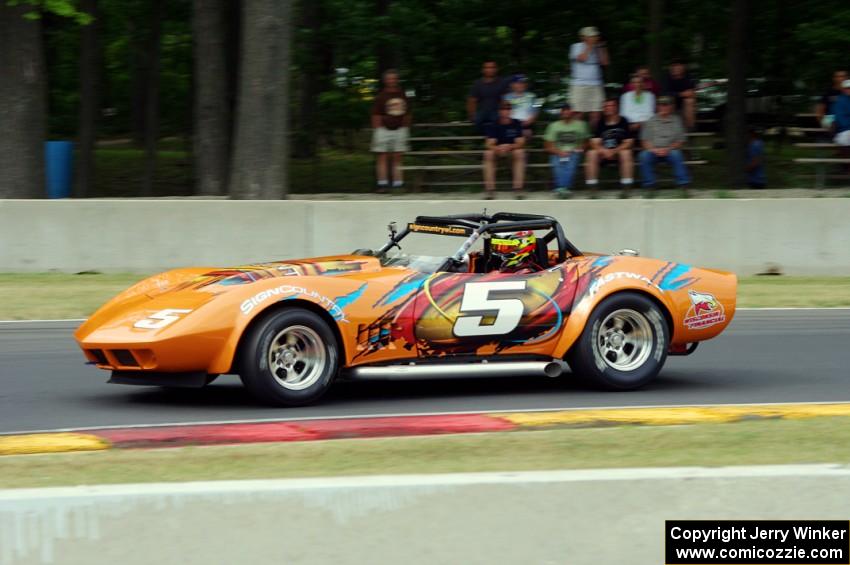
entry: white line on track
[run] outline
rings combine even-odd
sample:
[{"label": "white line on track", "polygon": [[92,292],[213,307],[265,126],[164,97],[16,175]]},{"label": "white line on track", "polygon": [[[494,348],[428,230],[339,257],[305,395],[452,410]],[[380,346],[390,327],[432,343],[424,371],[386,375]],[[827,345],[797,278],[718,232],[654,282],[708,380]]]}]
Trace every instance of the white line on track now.
[{"label": "white line on track", "polygon": [[484,484],[530,484],[576,482],[692,479],[786,477],[850,477],[850,467],[842,464],[797,464],[752,466],[625,468],[535,471],[355,476],[310,478],[204,481],[168,483],[147,483],[16,489],[0,490],[0,502],[40,499],[65,499],[84,498],[87,502],[94,498],[106,498],[119,496],[232,494],[288,491],[323,490],[331,488],[356,488],[479,485]]},{"label": "white line on track", "polygon": [[0,432],[0,436],[26,434],[47,433],[84,432],[113,429],[135,429],[169,427],[181,427],[215,425],[268,423],[279,423],[322,420],[339,420],[344,419],[361,420],[383,418],[412,417],[494,414],[552,412],[595,410],[605,410],[708,407],[756,407],[793,405],[819,405],[848,404],[848,401],[817,401],[809,402],[802,401],[798,402],[738,403],[675,404],[663,405],[637,405],[533,408],[432,412],[416,412],[358,415],[334,415],[301,417],[222,420],[122,425],[120,424],[84,427],[29,430]]}]

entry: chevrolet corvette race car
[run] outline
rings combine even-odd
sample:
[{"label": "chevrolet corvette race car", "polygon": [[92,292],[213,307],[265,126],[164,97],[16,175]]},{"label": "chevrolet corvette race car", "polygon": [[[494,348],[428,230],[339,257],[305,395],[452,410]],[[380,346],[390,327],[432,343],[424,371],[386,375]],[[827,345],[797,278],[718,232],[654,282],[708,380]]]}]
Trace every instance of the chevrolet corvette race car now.
[{"label": "chevrolet corvette race car", "polygon": [[[735,274],[640,256],[631,250],[612,255],[581,252],[567,239],[559,222],[548,216],[500,213],[418,217],[400,230],[391,222],[388,242],[378,249],[362,249],[346,255],[265,263],[229,268],[192,268],[172,270],[141,281],[105,304],[74,333],[89,363],[111,371],[111,383],[200,388],[220,374],[238,374],[249,391],[261,401],[277,405],[300,405],[316,401],[338,377],[426,377],[430,375],[517,374],[561,375],[566,369],[607,389],[626,390],[644,386],[659,373],[668,355],[690,355],[700,342],[718,335],[731,321],[735,312],[737,280]],[[408,238],[453,243],[454,254],[420,255],[406,252]]]}]

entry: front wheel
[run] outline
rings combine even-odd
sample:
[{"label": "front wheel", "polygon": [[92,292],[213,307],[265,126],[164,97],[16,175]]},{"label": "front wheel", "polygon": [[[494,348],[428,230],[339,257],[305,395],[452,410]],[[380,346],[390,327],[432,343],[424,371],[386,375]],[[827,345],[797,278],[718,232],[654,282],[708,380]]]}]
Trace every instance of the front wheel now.
[{"label": "front wheel", "polygon": [[604,300],[593,310],[581,335],[568,353],[567,360],[573,372],[590,379],[607,389],[616,390],[632,390],[645,385],[659,373],[665,361],[669,345],[669,329],[659,306],[646,296],[635,293],[625,292],[612,295]]},{"label": "front wheel", "polygon": [[280,406],[294,406],[308,404],[318,400],[330,387],[337,373],[339,364],[337,340],[332,330],[324,320],[315,313],[302,309],[287,309],[273,313],[252,330],[245,343],[241,353],[240,378],[250,393],[262,402]]}]

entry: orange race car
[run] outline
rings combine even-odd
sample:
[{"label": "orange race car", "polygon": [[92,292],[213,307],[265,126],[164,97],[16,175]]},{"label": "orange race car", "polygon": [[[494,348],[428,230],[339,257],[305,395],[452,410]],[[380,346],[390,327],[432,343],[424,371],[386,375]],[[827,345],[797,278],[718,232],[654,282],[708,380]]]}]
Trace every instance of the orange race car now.
[{"label": "orange race car", "polygon": [[[735,311],[737,278],[731,273],[639,256],[629,250],[611,256],[581,252],[566,238],[559,221],[547,216],[499,213],[420,217],[399,231],[391,222],[389,241],[378,250],[362,249],[347,255],[266,263],[230,268],[192,268],[173,270],[145,279],[112,299],[83,324],[74,334],[90,363],[112,371],[111,383],[195,387],[204,386],[219,374],[236,373],[257,399],[280,406],[311,403],[327,391],[336,377],[407,376],[526,373],[559,376],[568,364],[572,371],[612,390],[635,389],[657,376],[668,355],[689,355],[699,342],[716,336],[730,323]],[[431,248],[460,239],[459,250],[442,256],[407,253],[416,239]]]}]

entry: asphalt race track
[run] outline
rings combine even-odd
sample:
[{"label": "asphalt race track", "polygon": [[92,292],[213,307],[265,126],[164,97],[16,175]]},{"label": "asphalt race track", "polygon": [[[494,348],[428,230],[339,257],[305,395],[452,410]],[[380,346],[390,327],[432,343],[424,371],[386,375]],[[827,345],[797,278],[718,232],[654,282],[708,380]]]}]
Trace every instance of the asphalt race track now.
[{"label": "asphalt race track", "polygon": [[614,393],[595,390],[567,378],[525,377],[476,378],[400,381],[339,382],[317,406],[284,409],[259,406],[244,392],[236,376],[224,376],[205,389],[179,391],[105,384],[109,373],[87,366],[71,335],[75,323],[0,323],[0,433],[57,429],[145,424],[451,412],[550,409],[577,407],[680,405],[686,404],[850,401],[850,309],[827,310],[779,310],[739,311],[729,329],[719,338],[702,344],[691,357],[671,357],[657,380],[641,391]]}]

